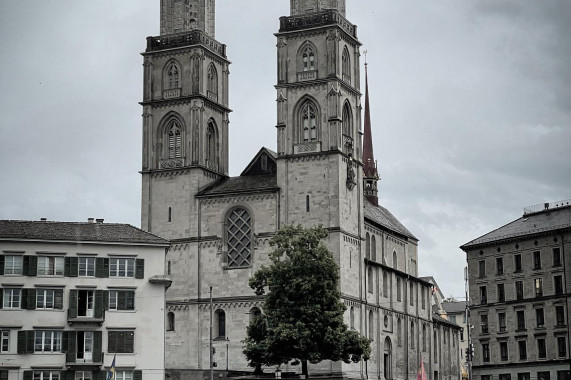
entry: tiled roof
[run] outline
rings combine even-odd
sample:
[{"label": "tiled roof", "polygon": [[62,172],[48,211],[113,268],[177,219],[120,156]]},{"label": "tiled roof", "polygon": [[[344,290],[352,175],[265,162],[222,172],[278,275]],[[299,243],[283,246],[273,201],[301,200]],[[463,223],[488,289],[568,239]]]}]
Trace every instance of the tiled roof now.
[{"label": "tiled roof", "polygon": [[99,242],[134,243],[168,245],[168,241],[158,236],[147,232],[128,224],[97,223],[81,222],[28,221],[0,220],[0,240],[30,240]]},{"label": "tiled roof", "polygon": [[460,330],[462,327],[457,324],[450,321],[435,314],[432,315],[433,321],[440,323],[449,325],[449,326]]},{"label": "tiled roof", "polygon": [[364,201],[364,209],[365,219],[368,219],[382,226],[399,234],[413,239],[418,240],[416,237],[385,208],[381,206],[375,206],[369,201],[365,198]]},{"label": "tiled roof", "polygon": [[516,220],[465,244],[461,248],[463,249],[478,245],[511,238],[569,228],[571,227],[571,206],[564,206],[566,207],[555,208],[540,212],[527,214]]},{"label": "tiled roof", "polygon": [[276,174],[275,174],[232,177],[225,178],[213,184],[197,194],[197,196],[204,196],[219,195],[257,191],[278,191]]},{"label": "tiled roof", "polygon": [[446,311],[447,313],[452,314],[465,313],[466,303],[465,301],[457,301],[455,302],[443,302],[441,303],[442,309]]}]

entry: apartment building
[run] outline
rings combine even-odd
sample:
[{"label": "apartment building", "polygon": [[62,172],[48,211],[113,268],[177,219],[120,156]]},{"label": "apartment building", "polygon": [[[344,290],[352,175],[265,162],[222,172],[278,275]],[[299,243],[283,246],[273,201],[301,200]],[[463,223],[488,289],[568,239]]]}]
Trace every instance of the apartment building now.
[{"label": "apartment building", "polygon": [[470,291],[470,323],[473,327],[472,334],[474,349],[473,372],[476,380],[568,380],[570,376],[569,308],[571,233],[571,200],[538,205],[525,208],[522,217],[462,246],[467,255]]},{"label": "apartment building", "polygon": [[165,258],[168,241],[127,224],[110,224],[90,219],[87,223],[77,223],[41,221],[0,221],[0,379],[5,380],[104,380],[115,357],[116,380],[162,380],[164,376],[164,322],[165,288],[171,284],[165,274]]}]

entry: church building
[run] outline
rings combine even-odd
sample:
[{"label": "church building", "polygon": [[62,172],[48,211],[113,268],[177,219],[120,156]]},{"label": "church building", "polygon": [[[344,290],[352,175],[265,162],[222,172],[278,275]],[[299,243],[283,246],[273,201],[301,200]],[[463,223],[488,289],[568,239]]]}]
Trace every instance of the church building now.
[{"label": "church building", "polygon": [[[276,126],[277,138],[276,151],[262,147],[239,176],[229,177],[229,62],[225,45],[215,39],[215,0],[161,0],[161,35],[148,38],[144,59],[142,186],[142,229],[172,241],[167,256],[167,273],[174,282],[167,292],[165,359],[166,372],[174,379],[203,379],[210,368],[210,292],[212,288],[214,357],[218,374],[251,370],[241,350],[250,318],[263,311],[264,300],[248,286],[248,279],[263,265],[269,264],[270,239],[283,225],[323,226],[330,232],[325,242],[340,266],[340,289],[348,327],[371,339],[372,353],[370,360],[358,363],[324,362],[310,366],[310,373],[336,374],[351,378],[400,379],[415,378],[421,365],[431,379],[459,379],[459,326],[432,315],[430,283],[418,277],[418,239],[378,201],[379,176],[373,153],[371,120],[366,84],[364,128],[361,117],[360,48],[356,26],[345,18],[346,0],[291,0],[290,15],[280,18],[277,34]],[[284,372],[300,372],[300,366],[281,366]]]}]

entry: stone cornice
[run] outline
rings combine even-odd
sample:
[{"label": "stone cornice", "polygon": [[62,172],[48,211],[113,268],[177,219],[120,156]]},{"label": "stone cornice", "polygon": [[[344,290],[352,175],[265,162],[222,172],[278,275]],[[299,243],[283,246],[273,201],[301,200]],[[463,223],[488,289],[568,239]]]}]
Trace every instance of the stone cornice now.
[{"label": "stone cornice", "polygon": [[203,101],[204,105],[215,111],[219,112],[223,114],[232,112],[232,109],[224,106],[219,103],[215,103],[207,97],[201,94],[196,94],[188,96],[183,96],[176,98],[144,101],[138,103],[142,106],[150,106],[153,108],[163,108],[167,107],[170,108],[174,106],[181,105],[188,105],[194,100],[198,99]]}]

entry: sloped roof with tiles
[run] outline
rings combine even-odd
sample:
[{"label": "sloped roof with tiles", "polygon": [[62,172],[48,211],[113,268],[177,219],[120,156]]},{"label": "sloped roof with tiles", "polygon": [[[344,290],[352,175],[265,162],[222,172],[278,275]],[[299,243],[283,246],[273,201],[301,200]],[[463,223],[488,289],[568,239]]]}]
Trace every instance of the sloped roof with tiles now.
[{"label": "sloped roof with tiles", "polygon": [[387,229],[409,238],[416,240],[418,240],[394,215],[385,208],[381,206],[376,206],[372,204],[368,199],[364,199],[364,212],[365,218]]}]

